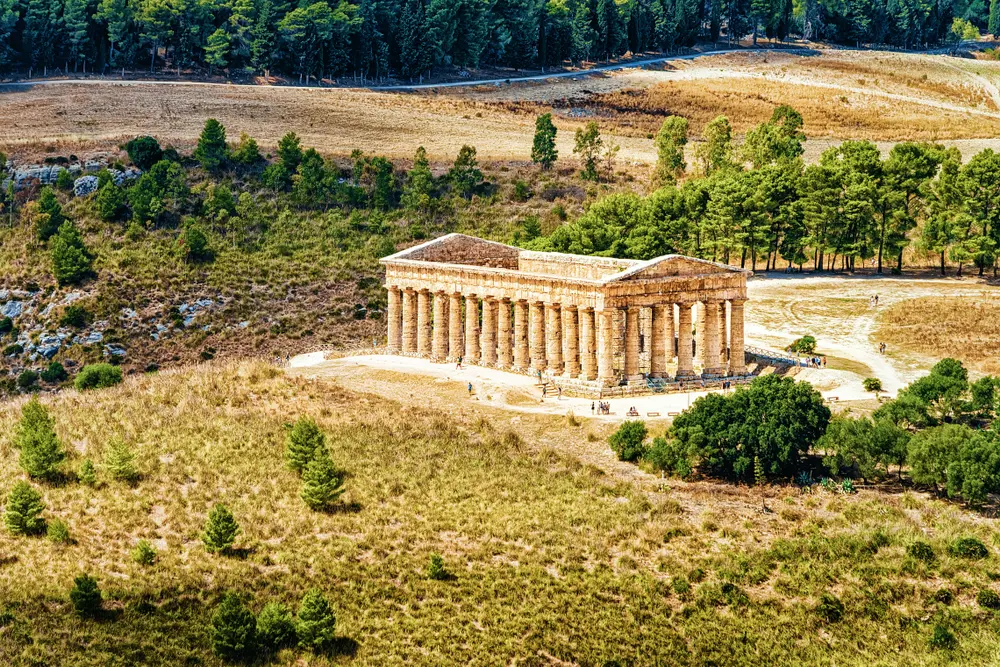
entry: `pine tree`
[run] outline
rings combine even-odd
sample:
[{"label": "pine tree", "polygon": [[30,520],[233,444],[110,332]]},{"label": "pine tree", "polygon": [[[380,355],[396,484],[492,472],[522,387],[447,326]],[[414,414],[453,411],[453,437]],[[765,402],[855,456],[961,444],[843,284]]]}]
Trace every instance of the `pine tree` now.
[{"label": "pine tree", "polygon": [[279,140],[276,153],[279,159],[289,175],[295,173],[303,157],[303,153],[299,137],[293,132],[289,132]]},{"label": "pine tree", "polygon": [[583,169],[581,175],[585,180],[599,180],[598,163],[603,147],[603,141],[600,135],[599,128],[595,121],[590,121],[585,128],[577,128],[575,135],[575,144],[573,152],[578,155],[583,163]]},{"label": "pine tree", "polygon": [[559,157],[556,146],[557,129],[553,123],[551,113],[544,113],[537,118],[532,153],[532,162],[541,165],[544,170],[549,170]]},{"label": "pine tree", "polygon": [[250,51],[251,65],[255,71],[267,73],[271,67],[275,56],[274,19],[273,3],[269,0],[263,0],[259,6],[257,19],[253,27]]},{"label": "pine tree", "polygon": [[467,198],[471,197],[483,182],[483,174],[478,167],[477,152],[475,147],[463,145],[448,175],[450,181],[458,194]]},{"label": "pine tree", "polygon": [[34,398],[22,407],[22,416],[17,428],[14,444],[20,451],[19,464],[31,477],[51,480],[59,475],[59,467],[67,456],[54,430],[54,422],[44,407]]},{"label": "pine tree", "polygon": [[104,467],[110,476],[115,480],[133,484],[139,480],[140,474],[135,464],[136,454],[120,437],[113,437],[107,444],[104,455]]},{"label": "pine tree", "polygon": [[73,63],[74,71],[82,60],[85,72],[87,59],[91,49],[90,39],[88,30],[90,18],[90,4],[88,0],[65,0],[63,18],[70,59]]},{"label": "pine tree", "polygon": [[49,541],[58,544],[68,544],[72,541],[67,524],[62,520],[57,518],[48,523],[46,531],[46,536]]},{"label": "pine tree", "polygon": [[46,507],[40,494],[27,482],[21,479],[12,489],[8,496],[4,514],[4,522],[9,532],[16,535],[27,535],[36,534],[45,530],[45,520],[40,516]]},{"label": "pine tree", "polygon": [[124,189],[119,187],[114,182],[109,181],[100,188],[97,195],[96,200],[98,212],[102,220],[107,221],[115,221],[122,217],[127,210],[126,203],[127,199]]},{"label": "pine tree", "polygon": [[210,66],[210,73],[213,66],[223,70],[228,65],[231,46],[231,39],[228,33],[224,29],[219,28],[210,35],[204,47],[205,61]]},{"label": "pine tree", "polygon": [[71,590],[69,595],[75,611],[80,617],[93,617],[99,613],[102,603],[102,595],[96,579],[87,574],[82,574],[74,579],[74,586]]},{"label": "pine tree", "polygon": [[1000,0],[991,0],[989,7],[987,30],[995,39],[1000,35]]},{"label": "pine tree", "polygon": [[684,118],[670,115],[663,123],[655,138],[655,143],[658,155],[657,168],[657,176],[661,184],[667,184],[676,182],[678,176],[686,167],[684,156],[684,148],[687,142],[688,121]]},{"label": "pine tree", "polygon": [[268,602],[257,617],[257,638],[260,645],[267,650],[274,652],[293,643],[296,638],[295,624],[291,614],[286,606],[278,602]]},{"label": "pine tree", "polygon": [[322,446],[316,450],[303,475],[303,484],[301,492],[301,497],[308,507],[316,511],[327,511],[343,492],[343,473],[335,468],[326,446]]},{"label": "pine tree", "polygon": [[54,237],[51,243],[50,254],[53,275],[61,286],[78,284],[91,275],[92,258],[86,246],[80,233],[72,221],[66,220],[59,228],[58,234]]},{"label": "pine tree", "polygon": [[214,654],[226,661],[235,662],[243,661],[253,656],[257,647],[256,620],[252,612],[246,608],[240,599],[233,594],[227,593],[213,614],[211,624],[211,637]]},{"label": "pine tree", "polygon": [[210,118],[206,122],[200,135],[193,155],[208,172],[216,172],[224,166],[228,156],[228,149],[226,141],[226,131],[224,126],[215,119]]},{"label": "pine tree", "polygon": [[409,171],[401,200],[402,206],[408,209],[427,212],[430,208],[434,184],[434,180],[425,148],[421,146],[417,150],[414,160],[413,168]]},{"label": "pine tree", "polygon": [[97,481],[95,468],[93,462],[89,458],[84,460],[80,467],[78,474],[78,480],[83,484],[89,486],[95,486]]},{"label": "pine tree", "polygon": [[56,234],[65,220],[62,210],[54,189],[50,186],[45,186],[41,190],[37,204],[39,213],[36,225],[36,235],[39,241],[44,243]]},{"label": "pine tree", "polygon": [[315,421],[307,417],[300,417],[289,431],[286,440],[286,459],[290,468],[301,474],[313,458],[317,450],[326,448],[325,435],[321,432]]},{"label": "pine tree", "polygon": [[306,593],[301,601],[297,616],[296,631],[300,647],[309,648],[315,651],[321,651],[331,645],[335,638],[335,632],[336,618],[327,600],[319,589],[313,588]]},{"label": "pine tree", "polygon": [[218,503],[212,509],[207,520],[202,538],[206,550],[212,553],[228,553],[233,545],[240,528],[232,514],[223,504]]},{"label": "pine tree", "polygon": [[141,539],[131,553],[133,561],[141,565],[151,565],[157,560],[157,553],[148,540]]}]

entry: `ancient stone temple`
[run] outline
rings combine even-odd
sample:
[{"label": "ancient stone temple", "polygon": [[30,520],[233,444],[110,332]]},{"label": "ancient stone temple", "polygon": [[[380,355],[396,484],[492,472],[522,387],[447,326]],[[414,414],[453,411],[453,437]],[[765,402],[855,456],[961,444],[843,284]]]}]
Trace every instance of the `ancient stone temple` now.
[{"label": "ancient stone temple", "polygon": [[426,357],[438,362],[462,361],[533,375],[540,371],[551,379],[596,387],[745,375],[744,312],[748,271],[675,254],[643,261],[529,251],[460,234],[451,234],[381,259],[385,266],[388,295],[388,346],[389,352]]}]

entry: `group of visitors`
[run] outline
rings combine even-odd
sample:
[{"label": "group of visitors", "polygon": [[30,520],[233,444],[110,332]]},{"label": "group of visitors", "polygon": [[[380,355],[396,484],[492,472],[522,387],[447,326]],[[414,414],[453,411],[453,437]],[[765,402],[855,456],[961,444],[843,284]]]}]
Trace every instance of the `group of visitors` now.
[{"label": "group of visitors", "polygon": [[887,346],[886,342],[881,342],[879,345],[879,350],[880,354],[886,354]]},{"label": "group of visitors", "polygon": [[824,356],[817,356],[813,357],[810,357],[805,360],[806,367],[819,368],[823,368],[827,367],[827,358]]},{"label": "group of visitors", "polygon": [[595,403],[592,400],[591,410],[592,414],[605,415],[610,415],[610,402],[599,401]]},{"label": "group of visitors", "polygon": [[[542,386],[542,393],[543,399],[548,396],[549,388],[547,384]],[[555,389],[556,390],[557,398],[561,399],[562,390],[560,386],[557,385]]]},{"label": "group of visitors", "polygon": [[879,297],[877,294],[870,296],[869,303],[870,303],[870,307],[877,307],[879,304]]},{"label": "group of visitors", "polygon": [[634,407],[630,407],[627,413],[627,416],[632,417],[637,417],[641,416],[637,409],[633,406]]}]

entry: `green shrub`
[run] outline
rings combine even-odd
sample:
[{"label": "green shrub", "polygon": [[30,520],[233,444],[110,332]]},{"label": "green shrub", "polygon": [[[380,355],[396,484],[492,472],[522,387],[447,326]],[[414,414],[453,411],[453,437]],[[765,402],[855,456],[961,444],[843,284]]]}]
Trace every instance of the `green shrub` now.
[{"label": "green shrub", "polygon": [[22,407],[22,416],[15,431],[14,446],[20,450],[19,464],[31,477],[52,480],[59,476],[61,465],[66,455],[54,429],[54,422],[47,410],[36,398],[32,399]]},{"label": "green shrub", "polygon": [[182,235],[183,244],[186,249],[186,256],[189,261],[196,262],[208,261],[214,257],[214,254],[210,247],[207,235],[200,225],[196,223],[190,223],[185,225]]},{"label": "green shrub", "polygon": [[92,257],[84,242],[83,237],[72,221],[67,220],[59,227],[58,232],[53,238],[50,245],[50,255],[53,275],[60,286],[78,284],[91,275]]},{"label": "green shrub", "polygon": [[303,484],[301,494],[302,499],[310,509],[317,511],[327,511],[337,501],[344,491],[343,484],[344,474],[335,467],[325,445],[314,454],[313,459],[309,462],[303,475]]},{"label": "green shrub", "polygon": [[97,482],[96,472],[95,467],[91,459],[87,458],[82,463],[78,472],[78,480],[83,484],[89,486],[95,486]]},{"label": "green shrub", "polygon": [[92,313],[86,307],[76,304],[71,304],[65,308],[60,319],[60,325],[65,327],[82,328],[86,326],[92,321],[93,317]]},{"label": "green shrub", "polygon": [[63,169],[58,172],[56,183],[56,188],[63,190],[70,190],[73,188],[74,180],[72,176],[67,169]]},{"label": "green shrub", "polygon": [[935,562],[936,556],[931,545],[925,542],[917,540],[907,546],[906,553],[917,560],[927,563]]},{"label": "green shrub", "polygon": [[683,577],[674,577],[671,583],[672,589],[679,595],[687,595],[691,590],[691,586],[689,581]]},{"label": "green shrub", "polygon": [[845,610],[842,601],[832,594],[823,593],[815,609],[817,615],[827,622],[831,623],[839,621],[843,616]]},{"label": "green shrub", "polygon": [[684,478],[689,477],[693,472],[692,462],[686,446],[678,440],[666,437],[658,437],[653,440],[651,445],[645,454],[645,458],[655,469]]},{"label": "green shrub", "polygon": [[955,541],[950,547],[949,551],[953,556],[971,559],[984,559],[989,555],[989,551],[983,542],[976,538],[972,537],[963,537]]},{"label": "green shrub", "polygon": [[133,561],[141,565],[151,565],[157,560],[157,553],[148,540],[141,539],[131,553]]},{"label": "green shrub", "polygon": [[450,576],[444,564],[443,557],[437,553],[432,553],[429,560],[427,571],[427,576],[429,579],[438,581],[447,580]]},{"label": "green shrub", "polygon": [[98,189],[96,200],[98,214],[103,221],[109,222],[118,220],[124,216],[127,211],[127,197],[124,189],[109,181]]},{"label": "green shrub", "polygon": [[39,379],[39,374],[33,370],[27,369],[19,374],[16,381],[18,387],[23,390],[28,390],[36,387]]},{"label": "green shrub", "polygon": [[308,591],[302,599],[297,615],[296,630],[299,646],[317,651],[328,649],[335,639],[335,632],[336,618],[327,600],[318,589],[314,588]]},{"label": "green shrub", "polygon": [[240,529],[231,512],[223,504],[219,503],[214,506],[209,515],[202,538],[206,550],[212,553],[225,553],[229,552]]},{"label": "green shrub", "polygon": [[3,352],[4,356],[10,356],[22,354],[24,350],[23,346],[17,343],[12,343],[5,347]]},{"label": "green shrub", "polygon": [[141,170],[146,171],[163,158],[163,151],[155,138],[148,136],[138,136],[126,143],[124,147],[132,163]]},{"label": "green shrub", "polygon": [[84,366],[76,376],[74,380],[74,385],[77,390],[83,391],[93,389],[100,389],[110,387],[121,383],[123,379],[121,368],[108,363],[98,363]]},{"label": "green shrub", "polygon": [[286,440],[286,457],[289,467],[301,474],[306,468],[319,448],[325,448],[325,437],[314,420],[307,417],[300,417],[289,430]]},{"label": "green shrub", "polygon": [[65,381],[68,377],[68,374],[64,366],[60,362],[52,361],[40,374],[41,379],[47,383],[53,384]]},{"label": "green shrub", "polygon": [[47,526],[47,539],[53,542],[61,544],[66,544],[70,543],[71,539],[68,527],[66,523],[59,519],[53,519]]},{"label": "green shrub", "polygon": [[13,325],[13,321],[10,317],[4,316],[0,318],[0,335],[5,335],[12,332],[14,327]]},{"label": "green shrub", "polygon": [[866,392],[877,393],[883,391],[883,386],[881,380],[877,378],[870,378],[872,377],[863,379],[863,388]]},{"label": "green shrub", "polygon": [[812,354],[816,351],[817,341],[812,335],[805,335],[795,340],[788,348],[789,351],[795,353],[808,354]]},{"label": "green shrub", "polygon": [[984,608],[994,610],[1000,609],[1000,596],[994,591],[990,589],[981,589],[977,595],[977,603]]},{"label": "green shrub", "polygon": [[609,444],[620,460],[633,462],[645,455],[645,440],[648,432],[643,421],[625,421],[609,439]]},{"label": "green shrub", "polygon": [[226,662],[238,662],[247,660],[254,655],[257,647],[256,634],[256,620],[251,611],[247,609],[239,598],[232,594],[226,594],[212,615],[210,634],[214,653]]},{"label": "green shrub", "polygon": [[96,579],[87,574],[82,574],[74,579],[74,586],[70,592],[70,599],[77,614],[82,617],[93,617],[101,610],[102,596]]},{"label": "green shrub", "polygon": [[257,617],[257,638],[260,645],[264,648],[273,652],[294,643],[296,639],[295,625],[290,611],[282,604],[278,602],[268,602]]},{"label": "green shrub", "polygon": [[954,597],[951,591],[945,588],[941,588],[934,593],[933,598],[935,601],[945,605],[950,605],[952,602]]},{"label": "green shrub", "polygon": [[45,521],[41,516],[45,506],[40,493],[27,482],[22,480],[15,484],[8,496],[4,514],[4,522],[9,532],[16,535],[28,535],[37,534],[45,530]]},{"label": "green shrub", "polygon": [[955,647],[957,643],[955,636],[945,625],[938,623],[935,626],[932,634],[928,642],[931,647],[937,649],[949,650]]},{"label": "green shrub", "polygon": [[135,464],[136,454],[120,437],[114,437],[107,443],[104,454],[104,467],[112,479],[130,484],[136,483],[140,479],[140,474]]}]

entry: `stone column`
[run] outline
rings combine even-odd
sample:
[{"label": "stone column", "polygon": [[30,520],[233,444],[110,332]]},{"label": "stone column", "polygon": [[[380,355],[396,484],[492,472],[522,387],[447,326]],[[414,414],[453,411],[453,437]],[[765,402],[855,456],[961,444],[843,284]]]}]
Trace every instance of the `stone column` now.
[{"label": "stone column", "polygon": [[539,302],[531,303],[530,316],[530,353],[531,365],[534,370],[545,370],[547,365],[545,343],[545,307],[543,303]]},{"label": "stone column", "polygon": [[387,343],[387,348],[390,353],[397,353],[401,351],[402,328],[402,313],[401,294],[399,288],[391,285],[388,289],[388,297],[387,316],[388,320]]},{"label": "stone column", "polygon": [[458,293],[451,293],[448,310],[449,320],[449,345],[448,360],[457,362],[458,358],[464,356],[463,342],[462,295]]},{"label": "stone column", "polygon": [[694,377],[692,350],[692,314],[693,304],[687,303],[678,303],[678,344],[677,357],[678,363],[676,377],[681,379]]},{"label": "stone column", "polygon": [[431,354],[431,295],[428,290],[421,290],[417,292],[417,350],[420,355],[429,357]]},{"label": "stone column", "polygon": [[511,302],[507,299],[501,299],[498,303],[498,364],[500,368],[509,369],[512,365],[512,355]]},{"label": "stone column", "polygon": [[719,308],[719,366],[725,370],[728,365],[727,351],[729,346],[729,342],[727,332],[727,301],[721,301]]},{"label": "stone column", "polygon": [[591,382],[597,378],[596,333],[595,328],[595,311],[591,308],[579,309],[580,329],[581,373],[581,377]]},{"label": "stone column", "polygon": [[673,303],[666,306],[665,326],[666,354],[667,363],[670,363],[676,356],[675,329],[675,308]]},{"label": "stone column", "polygon": [[446,361],[448,354],[448,314],[447,316],[448,296],[443,292],[434,293],[433,306],[433,337],[432,360],[438,362],[442,362]]},{"label": "stone column", "polygon": [[545,328],[545,343],[548,368],[552,374],[557,374],[562,371],[562,345],[561,308],[560,304],[551,304],[545,304],[546,323]]},{"label": "stone column", "polygon": [[529,317],[529,309],[527,301],[517,301],[514,305],[514,367],[518,370],[524,371],[528,369],[530,364],[528,327]]},{"label": "stone column", "polygon": [[577,306],[563,306],[562,311],[562,340],[563,344],[562,353],[564,364],[564,376],[575,379],[580,373],[579,350],[579,334],[578,311]]},{"label": "stone column", "polygon": [[730,356],[729,375],[746,375],[745,352],[745,345],[744,338],[745,334],[744,311],[745,300],[731,300],[730,305]]},{"label": "stone column", "polygon": [[613,311],[605,310],[597,314],[598,321],[597,338],[598,382],[604,386],[612,386],[614,382],[613,355]]},{"label": "stone column", "polygon": [[695,324],[695,342],[694,365],[704,367],[706,364],[705,353],[706,347],[705,338],[706,324],[705,319],[706,309],[705,304],[702,302],[694,305],[693,310],[696,319]]},{"label": "stone column", "polygon": [[479,339],[479,320],[478,297],[475,295],[467,295],[465,299],[466,303],[465,308],[465,359],[468,363],[473,364],[478,363],[480,359]]},{"label": "stone column", "polygon": [[491,298],[484,298],[482,302],[483,308],[482,339],[482,364],[488,366],[495,366],[497,362],[497,303],[495,299]]},{"label": "stone column", "polygon": [[[673,355],[668,353],[668,342],[666,336],[668,319],[672,320],[672,305],[654,305],[652,309],[651,328],[651,340],[650,375],[655,378],[662,378],[667,376],[666,368],[668,359]],[[669,326],[672,335],[672,321]],[[673,346],[672,336],[669,345]]]},{"label": "stone column", "polygon": [[415,292],[411,289],[403,290],[402,299],[402,335],[401,340],[403,352],[411,354],[417,352],[417,319],[416,296]]},{"label": "stone column", "polygon": [[720,376],[724,374],[724,369],[719,367],[719,335],[718,331],[719,319],[719,301],[715,300],[704,301],[705,311],[705,364],[702,375],[706,377]]},{"label": "stone column", "polygon": [[625,364],[624,373],[629,380],[641,379],[639,368],[640,342],[640,333],[639,329],[640,311],[639,307],[629,307],[626,309],[625,346]]}]

